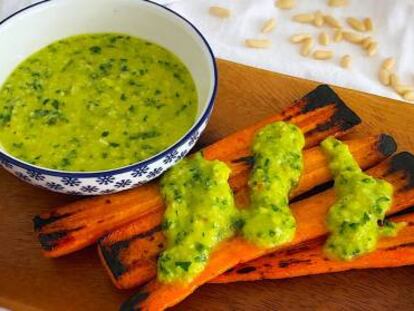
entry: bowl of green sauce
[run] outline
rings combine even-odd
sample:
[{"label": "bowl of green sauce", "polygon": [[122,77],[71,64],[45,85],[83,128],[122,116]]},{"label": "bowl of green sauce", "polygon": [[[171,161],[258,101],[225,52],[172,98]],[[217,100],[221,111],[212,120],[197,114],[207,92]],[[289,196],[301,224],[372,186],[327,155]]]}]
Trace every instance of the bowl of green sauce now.
[{"label": "bowl of green sauce", "polygon": [[217,83],[216,63],[210,47],[200,32],[187,20],[169,9],[149,1],[125,0],[47,0],[27,7],[0,22],[0,125],[0,163],[5,169],[26,182],[57,192],[81,195],[94,195],[111,193],[128,189],[145,183],[157,177],[185,156],[192,148],[205,128],[212,112]]}]

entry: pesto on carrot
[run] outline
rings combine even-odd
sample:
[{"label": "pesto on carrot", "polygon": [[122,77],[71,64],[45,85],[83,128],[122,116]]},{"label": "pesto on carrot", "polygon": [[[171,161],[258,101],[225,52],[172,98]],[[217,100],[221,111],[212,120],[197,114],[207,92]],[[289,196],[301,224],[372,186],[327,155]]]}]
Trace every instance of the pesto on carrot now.
[{"label": "pesto on carrot", "polygon": [[302,150],[305,144],[304,136],[301,130],[293,124],[282,122],[275,122],[259,131],[254,140],[252,150],[254,157],[254,166],[249,181],[251,206],[242,212],[242,234],[249,241],[261,247],[270,248],[289,242],[293,239],[296,231],[296,221],[289,207],[289,192],[297,185],[303,169],[303,159]]},{"label": "pesto on carrot", "polygon": [[160,256],[158,260],[158,279],[163,283],[180,282],[188,282],[204,270],[211,253],[218,244],[235,233],[235,229],[233,225],[238,218],[238,211],[235,205],[232,191],[228,182],[231,170],[226,164],[218,160],[212,161],[205,160],[199,152],[191,158],[184,159],[165,174],[161,180],[161,191],[165,200],[167,208],[164,215],[163,230],[167,240],[167,248]]},{"label": "pesto on carrot", "polygon": [[391,206],[393,195],[393,186],[386,181],[369,176],[362,171],[350,152],[348,146],[335,138],[329,137],[320,144],[329,159],[329,167],[335,179],[335,190],[338,198],[329,211],[327,222],[330,235],[324,247],[325,252],[330,258],[348,261],[375,250],[378,241],[381,236],[395,236],[403,224],[398,224],[385,220],[385,214]]}]

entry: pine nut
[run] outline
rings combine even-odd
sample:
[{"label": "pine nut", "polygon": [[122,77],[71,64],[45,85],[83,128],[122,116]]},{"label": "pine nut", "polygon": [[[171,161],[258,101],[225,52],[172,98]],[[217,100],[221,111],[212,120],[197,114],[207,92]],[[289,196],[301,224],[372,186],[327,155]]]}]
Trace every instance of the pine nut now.
[{"label": "pine nut", "polygon": [[303,42],[300,50],[300,54],[305,57],[309,56],[313,47],[313,39],[311,38],[306,38]]},{"label": "pine nut", "polygon": [[410,91],[408,92],[407,92],[403,94],[403,98],[408,101],[414,101],[414,91]]},{"label": "pine nut", "polygon": [[366,31],[373,31],[374,27],[373,22],[371,18],[367,17],[368,18],[365,18],[363,22],[364,22],[365,27]]},{"label": "pine nut", "polygon": [[284,9],[287,10],[294,8],[296,5],[296,1],[294,0],[276,0],[275,5],[276,6],[280,9]]},{"label": "pine nut", "polygon": [[209,13],[214,16],[221,18],[226,18],[230,17],[231,13],[232,12],[228,9],[222,7],[216,6],[211,6],[209,9]]},{"label": "pine nut", "polygon": [[361,46],[365,49],[368,49],[373,42],[373,41],[372,37],[368,36],[369,37],[365,37],[361,42]]},{"label": "pine nut", "polygon": [[246,40],[245,41],[245,45],[250,48],[266,48],[270,47],[271,43],[271,41],[266,39],[248,39]]},{"label": "pine nut", "polygon": [[328,5],[332,7],[343,7],[348,5],[348,0],[328,0]]},{"label": "pine nut", "polygon": [[348,25],[355,30],[361,32],[365,32],[366,30],[365,25],[362,21],[352,17],[348,17],[346,21],[347,21]]},{"label": "pine nut", "polygon": [[334,31],[333,40],[335,42],[339,42],[343,40],[343,33],[341,29],[337,29]]},{"label": "pine nut", "polygon": [[290,37],[290,41],[293,43],[298,43],[302,42],[306,39],[311,38],[311,35],[307,33],[302,33],[300,34],[296,34]]},{"label": "pine nut", "polygon": [[340,60],[340,66],[343,68],[349,68],[351,65],[351,60],[352,62],[350,55],[344,55]]},{"label": "pine nut", "polygon": [[390,71],[389,71],[385,69],[381,68],[379,72],[379,79],[381,83],[385,86],[389,86],[390,84],[390,75],[391,77]]},{"label": "pine nut", "polygon": [[391,73],[390,78],[390,84],[393,88],[397,88],[395,87],[400,84],[400,80],[398,76],[394,73]]},{"label": "pine nut", "polygon": [[354,32],[343,32],[343,36],[348,42],[356,44],[360,44],[363,40],[364,39],[361,35]]},{"label": "pine nut", "polygon": [[301,23],[313,23],[315,19],[315,14],[313,13],[305,13],[303,14],[298,14],[293,16],[293,21]]},{"label": "pine nut", "polygon": [[382,65],[382,68],[389,70],[392,70],[394,68],[395,64],[395,59],[391,57],[385,59]]},{"label": "pine nut", "polygon": [[319,60],[324,60],[331,59],[333,56],[333,52],[330,50],[315,50],[313,54],[313,58]]},{"label": "pine nut", "polygon": [[373,56],[377,53],[378,49],[378,43],[376,41],[372,41],[368,47],[367,50],[367,55],[369,56]]},{"label": "pine nut", "polygon": [[315,18],[313,22],[315,26],[320,27],[324,24],[324,19],[322,13],[320,11],[316,11],[318,12],[315,12]]},{"label": "pine nut", "polygon": [[275,26],[276,26],[276,22],[274,18],[270,18],[272,19],[267,20],[263,25],[261,29],[261,32],[264,33],[268,33],[274,30]]},{"label": "pine nut", "polygon": [[414,91],[414,87],[413,87],[409,85],[396,85],[394,88],[394,89],[398,94],[403,95],[408,92],[410,92]]},{"label": "pine nut", "polygon": [[321,32],[319,36],[319,43],[322,45],[326,46],[328,45],[330,40],[329,41],[329,37],[327,33],[325,32]]},{"label": "pine nut", "polygon": [[337,19],[330,15],[324,15],[323,18],[324,18],[324,22],[328,25],[333,28],[341,28],[341,25]]}]

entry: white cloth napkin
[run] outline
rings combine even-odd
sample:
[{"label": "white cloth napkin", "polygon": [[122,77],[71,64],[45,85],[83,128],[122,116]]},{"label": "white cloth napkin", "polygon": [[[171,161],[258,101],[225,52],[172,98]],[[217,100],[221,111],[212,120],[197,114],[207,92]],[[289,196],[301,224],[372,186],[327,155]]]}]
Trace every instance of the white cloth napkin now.
[{"label": "white cloth napkin", "polygon": [[[400,76],[403,83],[414,86],[414,0],[349,0],[350,6],[343,8],[332,8],[327,5],[327,0],[296,0],[298,6],[293,10],[286,11],[275,8],[274,0],[158,0],[184,16],[200,29],[210,43],[217,57],[290,75],[342,86],[397,99],[401,99],[393,90],[380,84],[378,80],[378,73],[380,65],[385,57],[394,56],[397,60],[396,71]],[[308,32],[317,36],[322,29],[332,34],[328,27],[320,28],[292,22],[291,17],[299,13],[316,11],[317,10],[334,15],[345,25],[345,18],[351,16],[361,18],[369,16],[373,19],[375,26],[373,36],[379,43],[379,53],[373,57],[367,57],[361,48],[346,42],[330,44],[327,48],[331,49],[336,53],[334,59],[327,61],[320,61],[302,57],[298,52],[299,47],[290,43],[288,39],[293,33]],[[17,9],[36,1],[30,0],[0,0],[0,17],[4,17]],[[271,48],[265,50],[251,49],[244,46],[243,41],[248,38],[269,38],[272,42]],[[232,10],[232,16],[228,19],[221,19],[208,14],[208,8],[213,5],[223,6]],[[263,22],[272,17],[276,18],[277,23],[276,30],[267,35],[260,34],[260,28]],[[353,63],[351,69],[345,70],[339,66],[339,58],[345,54],[351,55]]]}]

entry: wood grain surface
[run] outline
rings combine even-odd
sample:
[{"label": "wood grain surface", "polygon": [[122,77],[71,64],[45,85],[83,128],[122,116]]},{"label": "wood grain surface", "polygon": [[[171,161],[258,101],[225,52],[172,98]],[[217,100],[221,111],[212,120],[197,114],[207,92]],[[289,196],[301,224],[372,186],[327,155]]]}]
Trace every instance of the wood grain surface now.
[{"label": "wood grain surface", "polygon": [[[118,291],[111,284],[98,260],[96,248],[92,247],[60,259],[47,259],[42,256],[32,228],[32,217],[42,211],[77,198],[44,191],[19,181],[0,168],[0,305],[14,310],[116,310],[121,302],[132,293]],[[174,310],[371,310],[414,310],[414,266],[387,270],[354,271],[320,276],[303,277],[287,280],[251,282],[223,285],[206,285],[178,306]],[[201,138],[199,146],[209,144],[247,125],[279,111],[314,88],[318,83],[251,68],[224,61],[219,61],[219,92],[213,116],[206,131]],[[391,134],[397,139],[401,150],[414,150],[414,106],[392,100],[341,88],[335,88],[345,102],[361,116],[364,123],[349,136],[361,136],[365,134],[384,132]]]}]

